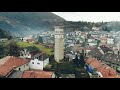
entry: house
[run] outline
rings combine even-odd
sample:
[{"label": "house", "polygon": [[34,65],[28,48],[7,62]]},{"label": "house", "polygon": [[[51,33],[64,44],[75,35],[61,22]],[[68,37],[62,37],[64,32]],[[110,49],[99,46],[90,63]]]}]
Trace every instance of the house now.
[{"label": "house", "polygon": [[91,32],[91,34],[90,32],[91,36],[95,38],[95,40],[98,36],[98,33],[96,32]]},{"label": "house", "polygon": [[94,47],[89,46],[85,48],[85,53],[88,54]]},{"label": "house", "polygon": [[119,67],[120,69],[120,54],[108,53],[107,53],[101,57],[101,60],[105,62],[105,63],[113,68],[119,72],[120,72]]},{"label": "house", "polygon": [[117,74],[116,70],[115,70],[107,65],[103,62],[100,62],[102,61],[95,59],[97,58],[88,58],[84,61],[86,62],[86,67],[88,72],[93,73],[91,74],[97,73],[98,77],[104,77],[117,76]]},{"label": "house", "polygon": [[106,53],[113,53],[113,50],[108,47],[109,46],[102,45],[98,47],[103,51],[104,55]]},{"label": "house", "polygon": [[75,31],[75,35],[78,35],[76,36],[81,35],[81,31],[77,31],[79,30]]},{"label": "house", "polygon": [[88,43],[90,47],[91,46],[96,46],[97,45],[97,41],[92,41]]},{"label": "house", "polygon": [[28,36],[30,37],[25,37],[21,38],[22,41],[27,42],[27,40],[32,39],[32,36]]},{"label": "house", "polygon": [[30,69],[36,69],[43,70],[43,68],[49,64],[49,57],[45,54],[41,52],[34,46],[30,46],[28,47],[27,47],[22,50],[21,49],[20,56],[20,57],[28,59],[30,59]]},{"label": "house", "polygon": [[89,42],[95,41],[95,38],[92,36],[91,35],[88,39],[88,43]]},{"label": "house", "polygon": [[55,78],[56,77],[54,72],[50,71],[46,71],[34,70],[35,71],[31,70],[26,70],[28,71],[24,71],[21,77],[22,78]]},{"label": "house", "polygon": [[119,74],[118,76],[114,76],[104,77],[98,77],[101,78],[120,78]]},{"label": "house", "polygon": [[33,39],[27,39],[26,41],[29,43],[34,43],[37,42]]},{"label": "house", "polygon": [[34,46],[29,46],[25,48],[20,51],[20,57],[23,58],[31,59],[35,58],[39,58],[40,54],[40,51],[38,50],[39,49]]},{"label": "house", "polygon": [[101,58],[101,57],[103,54],[104,53],[97,48],[93,48],[89,53],[88,51],[88,55],[96,58]]},{"label": "house", "polygon": [[112,48],[114,53],[117,54],[120,52],[118,47],[117,46],[113,46],[113,48]]},{"label": "house", "polygon": [[0,38],[0,42],[5,42],[9,40],[6,38]]},{"label": "house", "polygon": [[29,70],[29,63],[30,61],[26,59],[16,57],[10,56],[8,56],[0,60],[0,77],[7,77],[15,70],[21,71],[28,70]]},{"label": "house", "polygon": [[31,59],[30,64],[30,69],[32,69],[43,70],[45,66],[46,67],[49,63],[49,59],[48,55],[44,54],[45,53],[41,53],[39,57],[40,58],[37,58]]},{"label": "house", "polygon": [[107,37],[101,37],[100,39],[102,44],[107,44]]},{"label": "house", "polygon": [[96,30],[96,31],[100,30],[100,27],[93,26],[92,29],[92,30]]},{"label": "house", "polygon": [[107,38],[107,44],[108,44],[112,45],[111,44],[113,45],[114,43],[114,39],[112,38]]},{"label": "house", "polygon": [[65,58],[68,58],[70,62],[71,61],[74,60],[76,55],[69,53],[68,52],[65,56]]},{"label": "house", "polygon": [[102,55],[106,54],[107,53],[113,53],[113,50],[108,47],[107,47],[103,45],[104,46],[97,47],[92,49],[88,54],[89,55],[96,58],[100,59]]}]

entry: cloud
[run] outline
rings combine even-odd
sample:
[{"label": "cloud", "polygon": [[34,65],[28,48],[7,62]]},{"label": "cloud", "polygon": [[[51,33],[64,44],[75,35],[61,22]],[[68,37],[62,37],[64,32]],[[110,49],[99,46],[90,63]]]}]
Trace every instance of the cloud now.
[{"label": "cloud", "polygon": [[69,21],[87,21],[94,22],[109,21],[120,21],[120,12],[52,12],[55,14],[60,16],[65,19]]}]

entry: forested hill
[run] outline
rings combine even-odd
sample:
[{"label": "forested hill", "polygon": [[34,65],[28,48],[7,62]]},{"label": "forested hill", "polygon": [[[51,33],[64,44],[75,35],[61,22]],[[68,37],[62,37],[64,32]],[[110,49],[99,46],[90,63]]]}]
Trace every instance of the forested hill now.
[{"label": "forested hill", "polygon": [[93,30],[93,26],[94,27],[100,28],[100,30],[107,31],[120,31],[120,22],[116,21],[110,22],[95,22],[97,23],[93,22],[86,22],[82,21],[76,22],[69,21],[65,22],[65,27],[70,29],[67,30],[73,30],[78,29],[76,30],[86,31]]},{"label": "forested hill", "polygon": [[33,34],[35,34],[39,33],[43,31],[53,30],[54,24],[57,22],[62,22],[66,21],[62,18],[50,12],[0,12],[0,28],[5,30],[11,32],[12,35],[21,36],[25,36]]},{"label": "forested hill", "polygon": [[6,38],[11,39],[12,37],[9,32],[8,32],[4,30],[0,29],[0,38]]}]

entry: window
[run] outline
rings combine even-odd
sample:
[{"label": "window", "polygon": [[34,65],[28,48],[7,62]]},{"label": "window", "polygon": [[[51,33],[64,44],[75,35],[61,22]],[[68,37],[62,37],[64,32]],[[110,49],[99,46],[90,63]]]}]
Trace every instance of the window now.
[{"label": "window", "polygon": [[18,69],[21,70],[21,68]]},{"label": "window", "polygon": [[34,59],[37,59],[37,57],[34,57]]},{"label": "window", "polygon": [[25,69],[25,64],[24,67]]},{"label": "window", "polygon": [[34,62],[31,63],[34,64]]},{"label": "window", "polygon": [[23,53],[21,53],[21,56],[23,56]]},{"label": "window", "polygon": [[28,66],[28,64],[25,65]]},{"label": "window", "polygon": [[39,64],[40,66],[40,63],[36,63]]}]

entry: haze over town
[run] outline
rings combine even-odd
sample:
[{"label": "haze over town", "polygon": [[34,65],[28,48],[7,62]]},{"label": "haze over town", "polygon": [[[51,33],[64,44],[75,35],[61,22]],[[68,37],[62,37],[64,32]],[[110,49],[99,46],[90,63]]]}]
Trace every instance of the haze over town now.
[{"label": "haze over town", "polygon": [[120,21],[120,12],[52,12],[55,13],[57,15],[58,15],[65,19],[69,21],[81,21],[96,22],[100,22],[105,21],[103,22],[116,21]]}]

